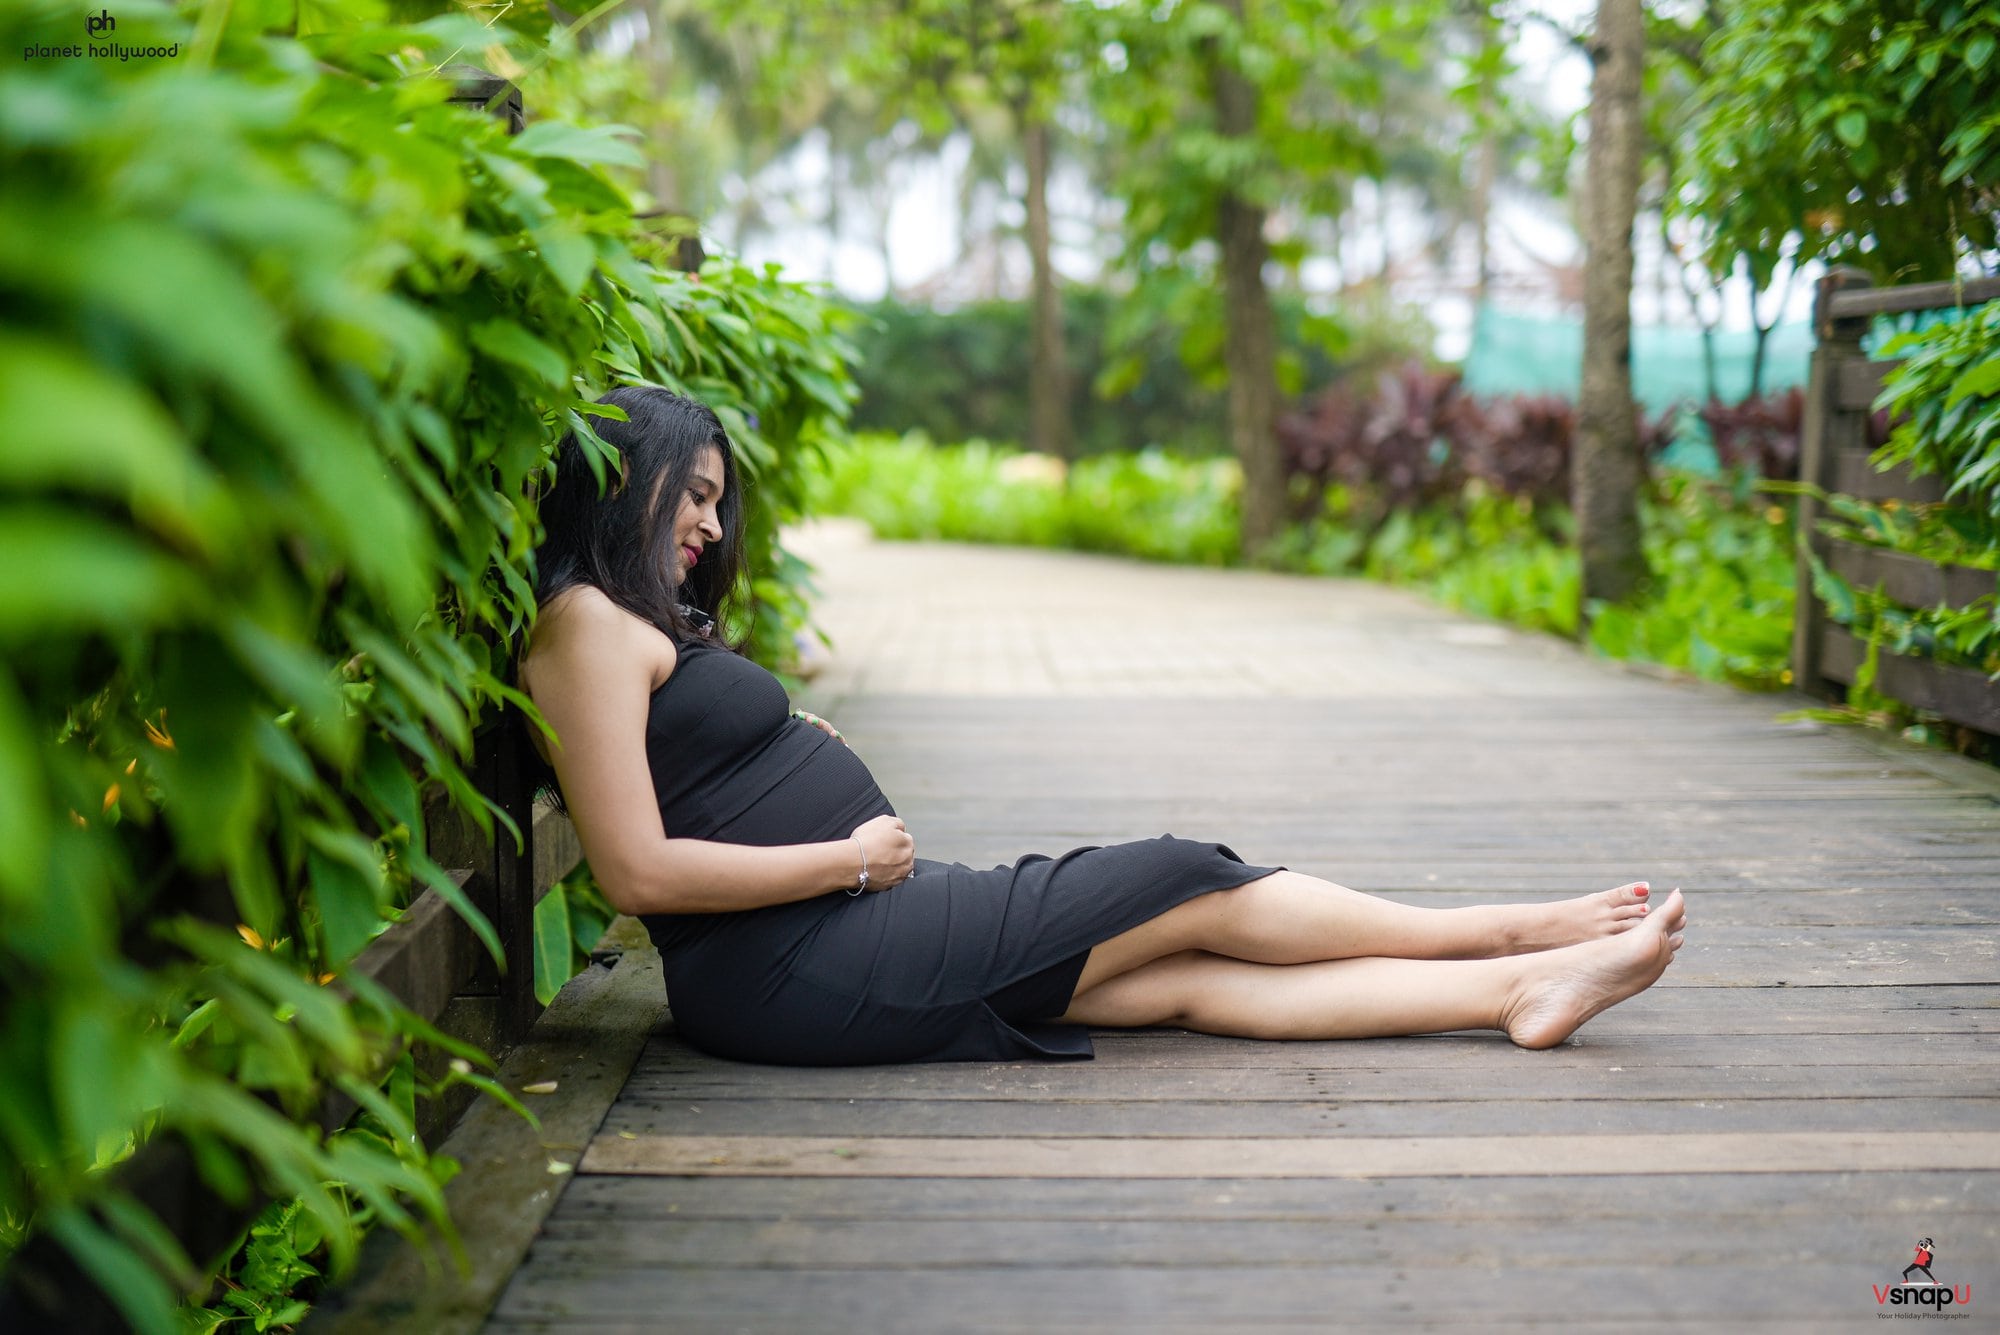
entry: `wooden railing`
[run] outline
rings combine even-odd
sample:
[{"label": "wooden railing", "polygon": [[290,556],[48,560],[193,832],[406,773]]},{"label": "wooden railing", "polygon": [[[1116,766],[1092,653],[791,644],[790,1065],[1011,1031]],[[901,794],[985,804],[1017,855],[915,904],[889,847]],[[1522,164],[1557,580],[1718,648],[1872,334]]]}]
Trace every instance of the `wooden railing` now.
[{"label": "wooden railing", "polygon": [[[542,1011],[534,992],[533,925],[535,904],[580,861],[580,848],[568,817],[533,799],[532,760],[523,719],[511,710],[475,738],[473,781],[521,829],[521,847],[497,820],[489,842],[466,819],[437,802],[427,805],[426,822],[430,851],[495,927],[506,967],[497,969],[489,952],[459,915],[433,890],[424,891],[393,926],[372,941],[347,970],[373,980],[413,1013],[449,1034],[499,1056],[519,1041]],[[420,1110],[420,1133],[433,1146],[469,1104],[475,1091],[462,1087]],[[424,1075],[433,1081],[442,1075],[447,1053],[424,1053]],[[326,1108],[326,1125],[340,1125],[353,1108],[338,1099]]]},{"label": "wooden railing", "polygon": [[[1816,336],[1803,430],[1800,479],[1824,490],[1868,501],[1899,500],[1927,504],[1942,501],[1946,483],[1935,477],[1915,478],[1904,471],[1878,472],[1870,462],[1868,425],[1891,362],[1870,360],[1860,344],[1876,316],[1979,304],[2000,297],[2000,279],[1876,288],[1860,270],[1835,269],[1820,281],[1813,317]],[[1825,508],[1808,494],[1800,500],[1799,525],[1812,552],[1835,574],[1857,588],[1882,587],[1886,598],[1905,607],[1964,606],[1996,590],[1995,571],[1931,563],[1909,555],[1833,538],[1815,531]],[[1875,687],[1885,695],[1963,726],[2000,735],[2000,688],[1980,672],[1884,651],[1878,656]],[[1813,695],[1842,700],[1867,658],[1867,643],[1830,620],[1814,594],[1810,565],[1803,551],[1799,557],[1792,665],[1796,686]]]}]

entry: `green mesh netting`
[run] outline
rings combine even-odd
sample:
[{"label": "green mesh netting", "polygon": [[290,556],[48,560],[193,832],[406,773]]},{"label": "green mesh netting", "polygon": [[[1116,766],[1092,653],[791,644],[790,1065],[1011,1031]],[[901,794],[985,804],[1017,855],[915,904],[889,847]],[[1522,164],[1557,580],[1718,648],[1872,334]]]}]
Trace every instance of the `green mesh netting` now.
[{"label": "green mesh netting", "polygon": [[[1581,320],[1540,318],[1482,307],[1476,317],[1471,347],[1464,364],[1464,387],[1478,394],[1549,393],[1575,398],[1579,390],[1582,340]],[[1634,326],[1633,333],[1633,394],[1648,411],[1657,412],[1677,402],[1700,402],[1707,396],[1701,333],[1682,327]],[[1762,388],[1769,393],[1806,382],[1812,339],[1808,322],[1774,328],[1767,342]],[[1754,335],[1746,331],[1718,331],[1715,336],[1717,395],[1727,403],[1747,397]]]}]

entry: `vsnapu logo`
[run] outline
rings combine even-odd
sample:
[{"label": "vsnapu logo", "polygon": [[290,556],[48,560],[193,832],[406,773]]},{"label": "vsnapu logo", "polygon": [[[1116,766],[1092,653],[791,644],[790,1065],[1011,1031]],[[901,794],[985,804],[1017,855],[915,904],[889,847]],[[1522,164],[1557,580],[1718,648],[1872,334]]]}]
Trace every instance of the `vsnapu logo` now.
[{"label": "vsnapu logo", "polygon": [[[1878,1307],[1929,1308],[1930,1312],[1921,1315],[1941,1314],[1945,1308],[1969,1308],[1972,1302],[1972,1285],[1953,1286],[1937,1281],[1931,1269],[1936,1253],[1935,1241],[1927,1236],[1916,1241],[1912,1262],[1904,1267],[1900,1282],[1871,1286]],[[1912,1275],[1921,1275],[1923,1279],[1913,1279]]]},{"label": "vsnapu logo", "polygon": [[97,15],[86,15],[85,26],[87,35],[94,40],[116,30],[116,19],[106,10],[101,10]]}]

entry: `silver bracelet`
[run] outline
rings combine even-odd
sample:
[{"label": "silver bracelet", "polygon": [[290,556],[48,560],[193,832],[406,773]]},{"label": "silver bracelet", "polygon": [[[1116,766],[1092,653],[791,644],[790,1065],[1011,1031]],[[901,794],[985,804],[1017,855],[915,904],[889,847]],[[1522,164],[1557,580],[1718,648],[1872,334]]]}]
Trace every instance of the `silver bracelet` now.
[{"label": "silver bracelet", "polygon": [[865,847],[858,838],[851,836],[861,853],[862,865],[857,885],[844,891],[850,897],[857,897],[864,893],[867,887],[869,877]]}]

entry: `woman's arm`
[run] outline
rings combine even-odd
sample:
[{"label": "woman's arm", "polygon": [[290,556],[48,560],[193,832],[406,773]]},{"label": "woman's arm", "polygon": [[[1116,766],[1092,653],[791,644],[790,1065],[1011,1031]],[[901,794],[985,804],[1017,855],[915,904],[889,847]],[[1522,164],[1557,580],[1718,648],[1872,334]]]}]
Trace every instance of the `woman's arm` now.
[{"label": "woman's arm", "polygon": [[[624,914],[736,911],[799,900],[857,884],[863,851],[855,839],[769,848],[665,837],[644,745],[653,684],[674,665],[674,647],[660,632],[620,609],[598,590],[586,587],[562,596],[542,612],[521,669],[522,684],[556,734],[550,757],[585,854],[611,905]],[[898,818],[878,817],[857,832],[869,845],[870,889],[886,888],[907,873],[914,847]]]}]

